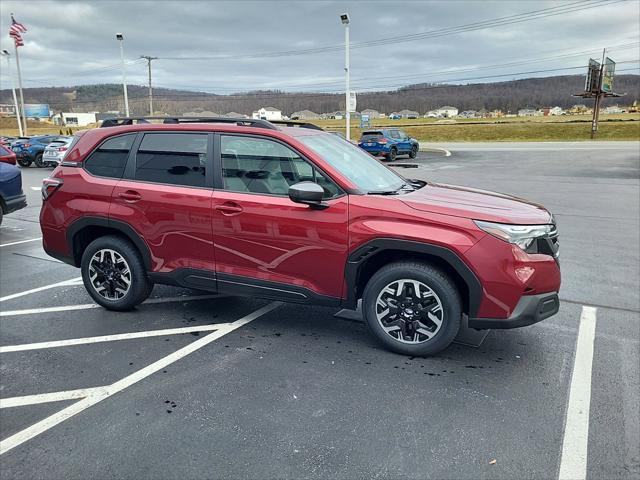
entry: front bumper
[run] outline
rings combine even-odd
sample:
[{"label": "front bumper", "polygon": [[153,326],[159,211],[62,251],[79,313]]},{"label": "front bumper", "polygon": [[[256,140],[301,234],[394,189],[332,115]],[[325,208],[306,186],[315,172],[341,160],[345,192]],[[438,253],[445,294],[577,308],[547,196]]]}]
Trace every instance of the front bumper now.
[{"label": "front bumper", "polygon": [[26,196],[23,194],[21,194],[16,196],[5,199],[5,205],[6,207],[4,211],[7,214],[21,209],[27,206]]},{"label": "front bumper", "polygon": [[505,329],[516,328],[530,325],[539,322],[556,314],[559,310],[559,299],[557,291],[548,293],[522,296],[514,309],[511,316],[505,319],[473,318],[468,318],[468,326],[477,329]]}]

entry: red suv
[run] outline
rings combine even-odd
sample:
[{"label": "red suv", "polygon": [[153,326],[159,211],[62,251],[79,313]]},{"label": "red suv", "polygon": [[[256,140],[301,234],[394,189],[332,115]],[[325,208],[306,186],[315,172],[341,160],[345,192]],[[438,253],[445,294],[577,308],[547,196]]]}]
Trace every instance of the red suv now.
[{"label": "red suv", "polygon": [[233,295],[244,295],[302,303],[356,308],[358,300],[371,331],[387,348],[408,355],[428,355],[441,351],[453,341],[465,315],[469,327],[480,329],[523,327],[558,313],[560,278],[557,231],[553,216],[541,206],[503,194],[403,178],[354,145],[313,125],[281,126],[262,120],[214,119],[173,119],[163,124],[117,119],[104,123],[111,126],[78,133],[63,162],[42,185],[43,204],[40,218],[44,247],[49,255],[80,268],[86,289],[96,302],[110,310],[129,310],[147,298],[156,282]]}]

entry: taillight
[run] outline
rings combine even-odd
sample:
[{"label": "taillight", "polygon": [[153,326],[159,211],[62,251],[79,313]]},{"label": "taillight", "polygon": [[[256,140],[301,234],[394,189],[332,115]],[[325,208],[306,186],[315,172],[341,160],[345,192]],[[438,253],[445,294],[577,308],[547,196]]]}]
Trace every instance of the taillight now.
[{"label": "taillight", "polygon": [[44,201],[51,197],[63,184],[63,180],[58,178],[53,178],[49,177],[44,179],[42,183],[41,192],[43,201]]},{"label": "taillight", "polygon": [[59,147],[57,150],[57,151],[62,152],[67,151],[68,149],[68,147]]},{"label": "taillight", "polygon": [[388,143],[388,140],[384,138],[382,138],[378,140],[379,145],[380,144],[384,144]]},{"label": "taillight", "polygon": [[21,145],[23,148],[29,148],[33,145],[26,143]]}]

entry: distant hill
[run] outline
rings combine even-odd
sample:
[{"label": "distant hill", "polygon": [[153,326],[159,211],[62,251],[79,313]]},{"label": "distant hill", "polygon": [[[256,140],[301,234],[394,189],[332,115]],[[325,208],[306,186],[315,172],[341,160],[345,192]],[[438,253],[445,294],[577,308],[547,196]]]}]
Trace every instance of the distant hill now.
[{"label": "distant hill", "polygon": [[[415,110],[421,113],[445,105],[452,105],[461,110],[499,109],[514,112],[523,107],[559,106],[566,108],[579,103],[592,103],[570,96],[583,89],[584,77],[580,75],[522,79],[504,82],[460,85],[448,84],[424,84],[410,85],[397,90],[362,93],[358,94],[358,110],[369,108],[388,113],[405,109]],[[233,111],[248,114],[262,106],[272,106],[280,109],[286,114],[305,109],[320,113],[344,109],[344,94],[322,93],[287,93],[279,91],[262,91],[223,95],[200,92],[159,88],[154,88],[154,110],[170,114],[181,114],[191,111],[210,111],[220,113]],[[67,87],[25,88],[25,103],[48,103],[55,111],[123,111],[122,86],[118,84],[99,84]],[[615,81],[615,92],[628,94],[620,99],[606,99],[605,105],[618,103],[626,105],[640,98],[640,75],[617,75]],[[143,115],[148,112],[148,91],[146,86],[129,85],[128,92],[132,114]],[[12,103],[11,90],[0,90],[0,103]]]}]

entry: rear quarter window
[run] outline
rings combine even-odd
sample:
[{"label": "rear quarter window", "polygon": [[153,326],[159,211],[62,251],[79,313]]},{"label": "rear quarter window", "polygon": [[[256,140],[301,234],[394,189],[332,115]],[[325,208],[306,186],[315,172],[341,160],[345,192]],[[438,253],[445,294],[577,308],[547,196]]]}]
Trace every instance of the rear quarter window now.
[{"label": "rear quarter window", "polygon": [[[91,174],[96,176],[112,178],[122,178],[129,154],[129,153],[137,134],[134,133],[113,137],[103,142],[99,147],[94,150],[84,162],[85,170]],[[74,143],[78,141],[74,138]]]}]

